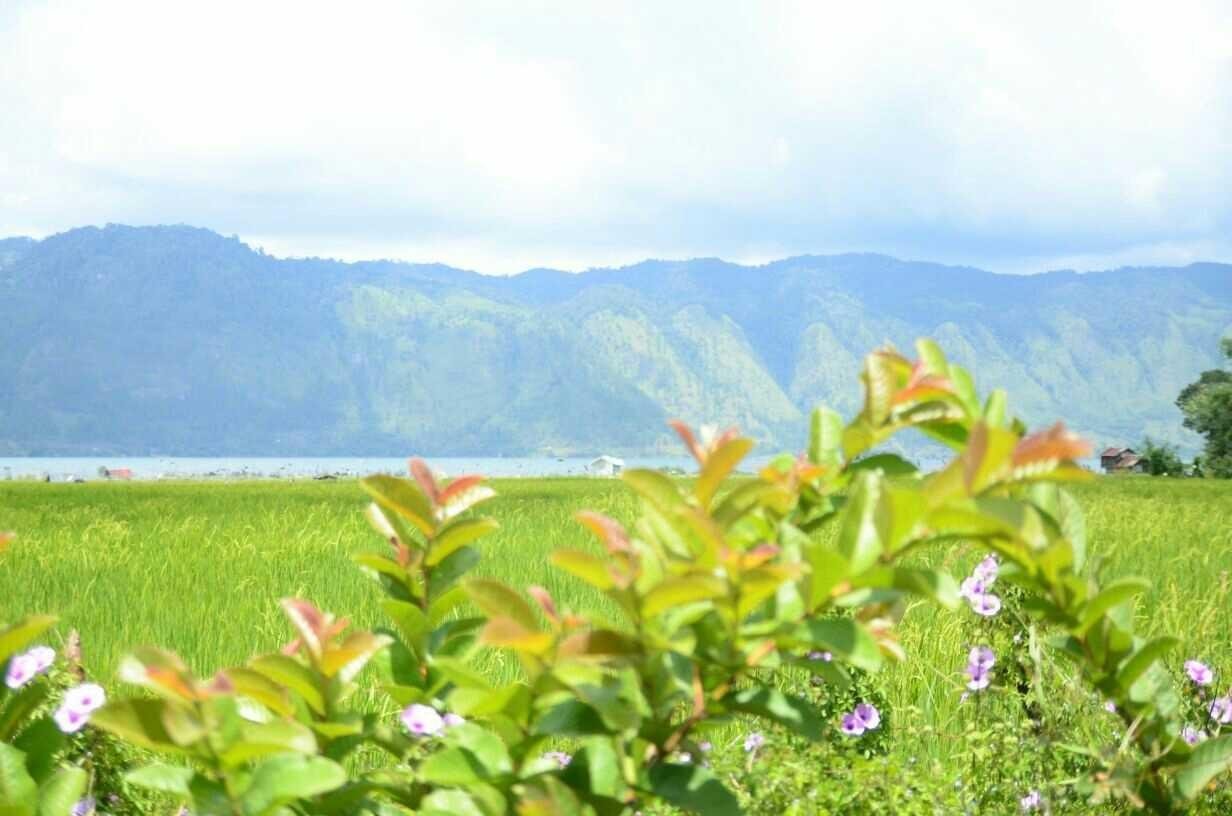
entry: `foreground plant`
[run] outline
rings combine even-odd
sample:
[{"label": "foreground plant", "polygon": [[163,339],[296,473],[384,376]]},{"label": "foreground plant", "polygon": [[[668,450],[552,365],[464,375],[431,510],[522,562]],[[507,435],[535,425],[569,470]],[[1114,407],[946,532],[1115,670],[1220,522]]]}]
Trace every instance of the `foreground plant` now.
[{"label": "foreground plant", "polygon": [[[849,424],[825,408],[813,414],[807,453],[780,457],[753,478],[732,476],[754,444],[733,431],[697,435],[677,422],[675,428],[698,463],[698,478],[684,484],[656,471],[628,470],[623,479],[642,499],[643,515],[631,529],[595,512],[579,514],[603,551],[559,549],[552,563],[610,599],[622,619],[609,623],[560,608],[546,590],[464,577],[480,561],[475,545],[496,523],[468,512],[493,494],[476,476],[440,483],[422,462],[412,461],[410,479],[376,476],[362,482],[374,501],[368,517],[389,548],[357,559],[385,591],[386,632],[357,631],[303,599],[282,602],[297,637],[283,650],[198,681],[175,656],[153,649],[135,651],[121,675],[153,695],[116,702],[93,714],[95,725],[187,764],[141,767],[129,779],[187,802],[195,813],[618,814],[658,800],[700,814],[738,814],[738,798],[702,763],[708,731],[747,716],[814,742],[858,740],[884,732],[883,712],[864,699],[838,717],[825,715],[813,700],[784,691],[786,675],[806,671],[841,689],[851,676],[906,657],[894,634],[908,596],[956,609],[964,598],[974,612],[991,619],[1001,611],[1001,586],[1016,587],[1036,628],[1101,697],[1112,702],[1125,727],[1124,749],[1110,759],[1094,751],[1088,793],[1166,812],[1194,798],[1232,762],[1232,738],[1221,734],[1192,745],[1183,733],[1177,693],[1161,660],[1177,642],[1171,638],[1142,639],[1132,629],[1132,604],[1147,582],[1126,578],[1101,587],[1085,574],[1083,516],[1057,482],[1088,477],[1075,463],[1090,448],[1059,425],[1032,435],[1008,416],[1003,392],[979,400],[969,375],[924,340],[914,362],[889,349],[874,352],[864,365],[864,408]],[[954,450],[950,464],[928,476],[895,454],[876,452],[892,435],[919,431]],[[989,555],[960,587],[947,572],[921,566],[915,554],[974,547]],[[498,686],[473,667],[482,650],[504,650],[517,657],[521,679]],[[965,680],[974,694],[993,683],[997,654],[980,647],[969,654]],[[376,665],[387,706],[357,703],[355,677],[368,664]],[[758,731],[744,740],[750,763],[766,742]]]},{"label": "foreground plant", "polygon": [[[0,624],[0,668],[4,681],[0,686],[0,813],[17,815],[64,816],[85,796],[89,778],[87,770],[64,762],[69,734],[78,730],[102,700],[91,688],[80,687],[69,690],[52,714],[53,688],[47,676],[56,658],[54,650],[37,642],[56,622],[50,616],[32,616],[7,626]],[[0,532],[0,552],[8,540],[9,536]]]}]

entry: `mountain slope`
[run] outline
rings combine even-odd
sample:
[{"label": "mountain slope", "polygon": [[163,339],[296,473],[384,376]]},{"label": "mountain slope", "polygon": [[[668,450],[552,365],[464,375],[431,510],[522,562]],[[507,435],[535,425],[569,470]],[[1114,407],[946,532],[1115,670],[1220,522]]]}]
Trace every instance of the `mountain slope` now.
[{"label": "mountain slope", "polygon": [[907,349],[916,336],[930,335],[976,373],[980,387],[1007,386],[1015,411],[1034,424],[1062,417],[1100,442],[1137,442],[1145,433],[1195,446],[1181,430],[1174,395],[1202,370],[1217,365],[1217,338],[1232,330],[1232,267],[1219,265],[1012,276],[869,255],[794,258],[750,268],[716,260],[656,261],[574,275],[545,269],[499,279],[438,265],[277,259],[206,230],[189,227],[78,229],[40,241],[0,242],[0,454],[499,454],[675,450],[663,424],[668,417],[736,424],[775,446],[799,445],[807,410],[822,401],[850,413],[857,405],[856,375],[862,354],[887,340]]}]

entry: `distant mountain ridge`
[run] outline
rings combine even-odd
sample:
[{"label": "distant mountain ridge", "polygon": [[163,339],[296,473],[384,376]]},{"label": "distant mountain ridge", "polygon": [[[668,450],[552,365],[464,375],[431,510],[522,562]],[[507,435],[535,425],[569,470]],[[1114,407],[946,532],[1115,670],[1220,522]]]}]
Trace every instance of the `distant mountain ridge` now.
[{"label": "distant mountain ridge", "polygon": [[276,258],[202,228],[110,226],[75,229],[40,241],[0,240],[0,455],[305,455],[354,454],[495,455],[677,452],[663,422],[669,418],[738,425],[774,449],[800,445],[808,409],[823,401],[848,414],[857,408],[861,356],[886,340],[908,350],[916,336],[933,336],[955,359],[973,368],[980,388],[1008,387],[1014,412],[1036,425],[1061,417],[1100,443],[1136,443],[1146,434],[1197,447],[1182,429],[1173,399],[1201,371],[1218,365],[1218,337],[1232,330],[1232,266],[1217,264],[1012,276],[866,254],[794,257],[752,268],[713,259],[655,261],[576,274],[538,268],[512,277],[486,276],[437,264]]}]

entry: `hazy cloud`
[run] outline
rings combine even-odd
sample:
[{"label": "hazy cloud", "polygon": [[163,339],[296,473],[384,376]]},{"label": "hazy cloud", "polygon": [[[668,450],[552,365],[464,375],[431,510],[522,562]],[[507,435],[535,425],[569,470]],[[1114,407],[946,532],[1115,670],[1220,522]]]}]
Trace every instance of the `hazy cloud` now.
[{"label": "hazy cloud", "polygon": [[1009,270],[1232,258],[1232,7],[1225,3],[901,3],[860,10],[847,3],[452,3],[367,0],[355,3],[138,0],[18,1],[0,9],[0,233],[41,235],[85,223],[190,223],[238,234],[277,253],[439,260],[501,273],[541,264],[574,268],[654,257],[716,255],[747,261],[798,253],[867,249]]}]

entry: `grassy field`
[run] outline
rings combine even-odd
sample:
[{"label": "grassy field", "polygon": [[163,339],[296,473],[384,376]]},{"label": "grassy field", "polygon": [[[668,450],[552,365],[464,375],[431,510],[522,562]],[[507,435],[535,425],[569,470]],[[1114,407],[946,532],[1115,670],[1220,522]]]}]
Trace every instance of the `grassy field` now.
[{"label": "grassy field", "polygon": [[[376,588],[349,560],[353,553],[383,546],[363,521],[364,496],[355,481],[331,482],[149,483],[71,485],[0,482],[0,529],[12,529],[19,537],[0,561],[0,621],[41,610],[61,616],[60,635],[75,627],[83,634],[87,667],[98,677],[111,678],[120,655],[131,645],[157,644],[179,652],[202,674],[237,662],[289,640],[289,631],[275,602],[279,597],[303,596],[364,626],[378,622]],[[1109,576],[1136,574],[1152,578],[1156,587],[1138,608],[1146,631],[1175,633],[1185,641],[1182,652],[1232,670],[1232,603],[1228,597],[1232,555],[1232,484],[1128,477],[1081,486],[1077,493],[1086,510],[1092,567]],[[548,553],[561,546],[594,547],[589,535],[571,518],[578,509],[592,508],[629,522],[638,510],[634,496],[617,481],[576,479],[496,480],[499,497],[486,506],[502,527],[483,542],[484,561],[480,571],[519,586],[535,583],[547,586],[563,606],[594,611],[598,599],[580,583],[547,567]],[[887,701],[898,710],[917,709],[922,721],[944,732],[957,728],[960,660],[971,634],[971,614],[936,611],[922,604],[909,610],[901,630],[910,661],[890,668],[882,680]],[[911,750],[945,751],[925,740]],[[503,673],[512,667],[489,665],[486,670]]]}]

